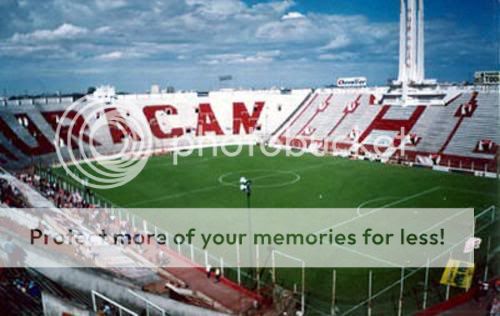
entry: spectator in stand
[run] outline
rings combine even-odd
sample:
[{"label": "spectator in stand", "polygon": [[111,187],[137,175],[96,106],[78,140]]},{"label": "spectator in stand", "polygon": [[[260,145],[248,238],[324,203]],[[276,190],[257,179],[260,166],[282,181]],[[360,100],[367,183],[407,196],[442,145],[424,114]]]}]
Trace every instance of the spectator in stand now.
[{"label": "spectator in stand", "polygon": [[158,262],[160,267],[166,267],[168,265],[169,261],[165,254],[161,249],[158,253]]},{"label": "spectator in stand", "polygon": [[484,282],[481,280],[479,280],[477,290],[476,289],[474,300],[475,298],[476,302],[481,303],[481,299],[485,296],[486,296],[489,288],[489,284],[488,282]]},{"label": "spectator in stand", "polygon": [[25,259],[26,257],[26,253],[23,248],[19,246],[13,242],[12,237],[8,236],[6,241],[3,246],[3,248],[7,256],[9,267],[20,267],[24,266]]},{"label": "spectator in stand", "polygon": [[8,181],[4,179],[0,179],[0,194],[1,198],[0,202],[6,204],[7,206],[20,208],[29,207],[24,197],[21,193],[16,187],[11,185]]},{"label": "spectator in stand", "polygon": [[[82,196],[78,191],[72,192],[63,188],[63,186],[59,185],[56,181],[52,181],[37,174],[22,173],[17,175],[20,180],[32,186],[39,191],[42,195],[50,200],[59,208],[86,208],[91,206]],[[88,195],[83,195],[88,197]]]},{"label": "spectator in stand", "polygon": [[216,268],[215,271],[215,281],[216,283],[220,282],[221,275],[221,271],[220,268]]},{"label": "spectator in stand", "polygon": [[27,289],[27,293],[31,296],[35,298],[37,298],[41,297],[41,293],[40,289],[38,285],[35,281],[31,280],[28,283]]},{"label": "spectator in stand", "polygon": [[486,280],[486,282],[480,282],[480,286],[481,296],[486,296],[489,290],[489,284]]},{"label": "spectator in stand", "polygon": [[26,292],[25,281],[23,278],[16,278],[12,283],[16,289],[24,293]]},{"label": "spectator in stand", "polygon": [[113,314],[111,306],[107,303],[105,303],[102,309],[102,311],[103,315],[108,316],[112,316]]},{"label": "spectator in stand", "polygon": [[500,316],[500,298],[499,296],[495,296],[493,300],[489,309],[489,315],[492,316]]},{"label": "spectator in stand", "polygon": [[115,310],[115,306],[112,305],[107,302],[106,302],[102,305],[101,312],[102,310],[102,315],[106,316],[110,316],[118,315],[122,314]]},{"label": "spectator in stand", "polygon": [[3,248],[7,256],[8,267],[12,267],[14,266],[13,255],[15,251],[15,247],[16,247],[12,240],[12,237],[8,236],[7,239],[2,248]]}]

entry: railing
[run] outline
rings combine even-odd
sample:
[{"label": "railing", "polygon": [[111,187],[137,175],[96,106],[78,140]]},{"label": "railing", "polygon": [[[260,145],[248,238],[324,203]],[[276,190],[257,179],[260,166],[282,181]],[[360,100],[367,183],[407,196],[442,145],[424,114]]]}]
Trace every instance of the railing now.
[{"label": "railing", "polygon": [[94,312],[98,312],[97,301],[96,297],[98,297],[103,300],[117,307],[118,309],[119,315],[122,316],[124,311],[127,315],[135,316],[139,316],[140,315],[136,313],[118,303],[111,299],[93,290],[91,292],[92,299],[93,309]]},{"label": "railing", "polygon": [[153,309],[159,311],[162,316],[166,316],[167,314],[165,310],[152,302],[146,298],[140,295],[129,289],[128,288],[128,292],[133,295],[133,296],[146,303],[146,316],[150,316],[150,307]]}]

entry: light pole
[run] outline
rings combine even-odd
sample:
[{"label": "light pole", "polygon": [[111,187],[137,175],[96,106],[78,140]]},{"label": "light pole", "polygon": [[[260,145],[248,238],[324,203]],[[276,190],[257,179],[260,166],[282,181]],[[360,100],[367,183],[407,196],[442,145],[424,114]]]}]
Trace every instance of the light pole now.
[{"label": "light pole", "polygon": [[251,206],[250,202],[251,190],[252,192],[251,187],[252,183],[251,180],[244,178],[246,177],[241,177],[240,180],[240,190],[246,194],[247,200],[247,207],[249,210]]},{"label": "light pole", "polygon": [[[240,177],[240,191],[246,194],[247,204],[247,210],[248,232],[249,239],[252,240],[252,230],[251,207],[251,191],[252,193],[251,186],[252,182],[244,177]],[[250,242],[249,240],[248,245],[250,260],[250,265],[251,271],[253,271],[254,261],[254,257],[251,240]],[[257,288],[259,288],[258,272],[257,270]]]}]

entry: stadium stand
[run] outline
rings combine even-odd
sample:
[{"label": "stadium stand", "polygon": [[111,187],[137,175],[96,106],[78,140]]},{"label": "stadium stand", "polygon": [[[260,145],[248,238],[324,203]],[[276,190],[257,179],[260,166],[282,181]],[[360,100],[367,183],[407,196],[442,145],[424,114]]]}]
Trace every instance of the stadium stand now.
[{"label": "stadium stand", "polygon": [[[152,140],[152,144],[150,149],[155,152],[162,152],[185,146],[211,146],[220,144],[260,142],[268,138],[310,93],[308,89],[287,91],[275,90],[247,91],[217,91],[206,94],[188,93],[129,95],[116,95],[108,89],[103,88],[97,90],[87,101],[67,113],[67,122],[62,122],[60,145],[67,146],[63,140],[68,132],[68,125],[72,119],[78,120],[72,134],[72,145],[76,145],[80,129],[84,128],[81,138],[82,143],[97,145],[103,153],[118,153],[125,137],[138,141]],[[22,105],[8,105],[0,109],[0,163],[7,167],[14,168],[22,167],[35,162],[56,162],[55,146],[53,142],[59,121],[68,107],[68,103],[46,103],[35,99]],[[88,137],[88,128],[85,124],[92,126],[103,124],[108,126],[107,130],[98,130],[91,141]],[[115,104],[121,105],[117,111]],[[78,116],[77,111],[85,114]]]},{"label": "stadium stand", "polygon": [[[234,314],[251,312],[258,307],[262,313],[273,308],[269,303],[263,300],[261,296],[222,276],[218,283],[206,277],[205,268],[167,246],[152,245],[126,251],[107,248],[102,251],[86,249],[85,245],[72,247],[64,245],[56,248],[49,246],[54,252],[41,255],[25,248],[22,258],[14,262],[13,258],[18,256],[2,257],[11,261],[9,266],[23,266],[15,262],[34,260],[41,256],[46,260],[57,262],[78,260],[104,269],[95,270],[84,278],[95,278],[94,282],[84,287],[81,280],[68,280],[68,276],[75,273],[64,274],[63,281],[71,283],[66,288],[87,292],[103,279],[117,280],[116,287],[123,287],[125,282],[129,283],[128,289],[142,289],[147,292],[177,301],[180,305],[174,308],[169,304],[171,310],[179,310],[186,309],[183,304],[188,304],[212,311]],[[20,210],[7,207],[0,209],[0,225],[5,236],[20,234],[29,234],[29,229],[40,228],[50,234],[64,233],[65,228],[70,227],[76,231],[98,233],[100,227],[107,226],[110,233],[124,231],[133,231],[137,229],[129,220],[117,218],[110,213],[96,211],[96,206],[87,201],[89,195],[82,196],[65,188],[61,184],[39,175],[30,173],[19,173],[16,178],[4,172],[2,180],[9,183],[9,193],[14,187],[23,196],[24,206],[34,208]],[[137,261],[152,262],[158,259],[158,252],[162,252],[170,263],[177,262],[171,267],[160,265],[154,268],[133,267]],[[54,204],[66,208],[64,213],[57,209]],[[76,207],[85,207],[85,212],[77,212]],[[40,212],[35,207],[44,205],[44,212]],[[47,269],[51,274],[58,269]],[[76,301],[66,297],[64,301]],[[57,258],[52,256],[57,252]],[[173,268],[182,266],[185,268]]]},{"label": "stadium stand", "polygon": [[[297,111],[287,124],[274,134],[271,143],[295,147],[307,147],[316,142],[322,144],[322,149],[335,154],[348,152],[354,156],[368,156],[383,160],[401,160],[406,163],[435,165],[457,169],[492,173],[496,171],[496,166],[498,115],[496,108],[498,94],[496,90],[482,90],[480,86],[475,89],[450,87],[447,91],[448,103],[444,106],[401,106],[377,104],[375,95],[380,94],[382,90],[369,91],[374,88],[359,89],[352,91],[337,89],[327,89],[316,91],[313,100]],[[380,146],[380,155],[375,155],[374,145]],[[329,107],[321,106],[326,99]],[[400,147],[401,143],[405,145],[403,154]],[[436,156],[439,161],[426,159]]]},{"label": "stadium stand", "polygon": [[[380,104],[381,96],[388,88],[329,89],[307,90],[293,90],[289,93],[283,93],[279,90],[255,91],[217,91],[201,95],[194,93],[181,93],[150,95],[112,95],[111,99],[95,111],[91,117],[80,117],[73,134],[76,138],[79,128],[108,121],[109,131],[100,130],[90,140],[84,130],[82,142],[94,144],[107,154],[118,152],[125,136],[136,142],[152,139],[152,152],[160,153],[186,147],[200,147],[226,144],[255,143],[269,141],[271,145],[292,145],[296,147],[307,147],[314,142],[319,143],[334,154],[345,153],[374,156],[374,145],[379,145],[385,153],[375,158],[385,160],[401,160],[408,163],[438,165],[443,167],[482,172],[495,172],[496,145],[499,141],[496,132],[498,125],[496,106],[498,99],[497,90],[477,87],[444,87],[446,106],[400,106]],[[46,103],[35,100],[22,105],[6,106],[1,109],[0,128],[0,164],[11,167],[21,167],[34,162],[56,162],[55,145],[51,142],[67,103]],[[127,120],[132,118],[140,123],[139,130],[135,125],[126,126]],[[115,110],[113,104],[124,103],[127,110]],[[401,143],[407,145],[403,154],[399,149]],[[383,136],[385,144],[374,143]],[[60,135],[66,136],[67,130],[63,128]],[[117,123],[113,116],[125,121]],[[432,160],[433,155],[439,158],[439,162]],[[396,138],[392,145],[388,138]],[[76,118],[72,112],[67,118]],[[478,145],[487,144],[487,150]],[[419,141],[412,143],[411,137]]]}]

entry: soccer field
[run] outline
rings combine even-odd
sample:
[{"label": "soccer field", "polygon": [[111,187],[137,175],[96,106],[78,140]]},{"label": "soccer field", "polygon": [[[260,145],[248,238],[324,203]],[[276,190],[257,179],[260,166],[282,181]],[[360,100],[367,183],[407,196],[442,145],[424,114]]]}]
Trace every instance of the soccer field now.
[{"label": "soccer field", "polygon": [[[219,149],[215,157],[212,149],[205,149],[200,157],[197,152],[187,157],[178,157],[178,163],[174,164],[172,155],[151,157],[143,171],[131,182],[115,189],[96,191],[96,193],[115,205],[128,208],[246,208],[246,197],[239,189],[238,182],[241,175],[251,179],[253,183],[251,206],[258,208],[408,208],[412,207],[433,208],[463,208],[472,207],[480,211],[492,205],[498,206],[498,180],[465,175],[363,161],[357,161],[328,156],[318,157],[308,154],[298,157],[287,156],[283,151],[274,157],[266,157],[257,147],[253,147],[253,156],[246,147],[237,157],[224,157]],[[336,269],[336,305],[342,314],[367,299],[368,269]],[[309,314],[329,314],[332,296],[332,269],[307,269],[305,281]],[[400,288],[398,284],[388,288],[400,279],[401,269],[374,269],[372,294],[387,288],[372,304],[374,314],[392,314],[396,312]],[[415,311],[421,304],[421,298],[417,297],[422,291],[422,283],[424,279],[424,270],[407,269],[405,276],[409,275],[404,285],[405,301],[405,315]],[[277,282],[288,288],[301,285],[300,271],[296,269],[280,269],[277,274]],[[162,215],[149,213],[139,215],[162,228]],[[444,288],[436,287],[435,292],[430,293],[428,306],[442,299]],[[431,269],[430,279],[434,282],[439,280],[443,269]],[[270,271],[262,271],[262,282],[270,282]],[[351,314],[366,314],[366,307],[360,306]],[[63,175],[64,169],[55,169],[58,174]]]},{"label": "soccer field", "polygon": [[298,157],[287,157],[284,152],[274,157],[267,157],[255,146],[252,158],[246,146],[238,157],[225,157],[219,148],[217,157],[212,156],[213,149],[205,149],[200,158],[198,151],[187,157],[179,157],[176,166],[172,155],[152,157],[139,175],[131,182],[115,189],[103,190],[98,193],[121,207],[145,208],[198,207],[212,207],[223,208],[246,207],[245,196],[239,191],[238,182],[241,175],[253,180],[252,207],[282,208],[291,207],[346,207],[350,208],[397,207],[473,207],[479,210],[487,206],[498,203],[497,198],[498,180],[438,172],[425,169],[413,168],[362,161],[356,161],[328,156],[318,157],[308,154]]}]

